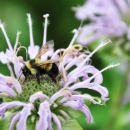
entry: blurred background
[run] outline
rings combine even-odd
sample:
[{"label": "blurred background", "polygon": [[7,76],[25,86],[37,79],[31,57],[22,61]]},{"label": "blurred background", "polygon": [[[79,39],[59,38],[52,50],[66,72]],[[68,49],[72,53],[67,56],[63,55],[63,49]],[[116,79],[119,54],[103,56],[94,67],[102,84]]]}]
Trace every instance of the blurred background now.
[{"label": "blurred background", "polygon": [[[59,48],[63,48],[67,47],[71,40],[74,35],[70,32],[74,29],[76,29],[81,25],[81,21],[77,20],[74,13],[76,12],[72,11],[72,7],[76,7],[83,4],[86,0],[72,0],[68,1],[58,0],[36,0],[38,1],[30,0],[0,0],[0,18],[2,22],[5,22],[7,35],[8,35],[11,42],[14,45],[16,39],[16,35],[17,31],[21,31],[20,39],[19,40],[22,45],[27,47],[29,44],[29,32],[26,13],[30,13],[33,21],[33,32],[34,40],[35,44],[41,46],[43,38],[43,24],[44,20],[43,15],[49,12],[50,16],[49,19],[50,23],[48,27],[48,33],[47,40],[53,39],[55,43],[55,49]],[[85,120],[85,116],[83,115],[77,119],[77,120],[84,130],[130,130],[130,104],[128,103],[124,105],[123,100],[125,96],[125,93],[129,90],[128,77],[129,68],[127,68],[129,61],[123,57],[111,53],[114,47],[115,48],[114,44],[110,44],[98,51],[92,58],[92,63],[95,67],[99,69],[99,70],[112,63],[120,63],[120,66],[103,72],[104,79],[103,84],[109,91],[109,96],[110,100],[106,104],[106,106],[93,105],[93,104],[90,105],[90,109],[94,119],[94,123],[88,124]],[[7,43],[6,42],[3,34],[0,29],[0,51],[5,51],[7,47]],[[0,73],[7,75],[10,74],[6,66],[0,63]],[[90,51],[94,50],[101,40],[97,40],[88,45]],[[88,90],[85,92],[95,95],[99,95]],[[24,51],[20,54],[26,56]]]}]

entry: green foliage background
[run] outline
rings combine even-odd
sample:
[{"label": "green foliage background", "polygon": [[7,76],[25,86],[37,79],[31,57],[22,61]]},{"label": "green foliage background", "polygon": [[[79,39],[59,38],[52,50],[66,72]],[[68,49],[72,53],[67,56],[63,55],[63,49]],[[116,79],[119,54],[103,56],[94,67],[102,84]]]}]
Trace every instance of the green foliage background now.
[{"label": "green foliage background", "polygon": [[[51,14],[50,15],[49,20],[50,20],[50,24],[48,28],[48,33],[47,40],[53,39],[55,43],[55,48],[61,48],[67,47],[73,36],[71,32],[73,29],[78,28],[81,22],[76,19],[74,13],[71,8],[74,6],[82,5],[85,0],[28,0],[0,0],[0,17],[1,21],[6,23],[6,31],[12,44],[14,45],[16,37],[17,30],[21,31],[20,39],[19,40],[22,45],[27,47],[29,44],[29,32],[26,13],[30,13],[33,20],[33,32],[35,44],[42,46],[43,30],[43,24],[44,20],[43,15],[47,13]],[[121,64],[119,67],[105,71],[103,74],[104,79],[103,86],[107,87],[109,91],[109,96],[110,100],[106,104],[106,106],[92,105],[91,104],[90,109],[94,118],[94,123],[88,124],[85,120],[85,116],[83,115],[79,118],[77,120],[84,130],[129,130],[130,126],[130,119],[126,119],[130,109],[129,103],[126,107],[122,105],[122,98],[128,86],[127,81],[126,73],[121,68],[125,69],[124,62],[127,62],[126,59],[113,54],[112,51],[114,47],[113,42],[111,45],[107,45],[107,47],[103,48],[97,53],[92,57],[92,63],[96,68],[101,69],[110,64],[111,63],[116,63],[120,62]],[[7,45],[5,39],[1,30],[0,31],[0,51],[6,51]],[[6,75],[10,74],[6,66],[0,63],[0,73]],[[98,40],[97,42],[90,44],[88,47],[91,51],[97,46]],[[86,92],[90,92],[93,96],[94,93],[88,90]],[[20,55],[25,55],[24,50]],[[105,51],[109,48],[109,52]]]}]

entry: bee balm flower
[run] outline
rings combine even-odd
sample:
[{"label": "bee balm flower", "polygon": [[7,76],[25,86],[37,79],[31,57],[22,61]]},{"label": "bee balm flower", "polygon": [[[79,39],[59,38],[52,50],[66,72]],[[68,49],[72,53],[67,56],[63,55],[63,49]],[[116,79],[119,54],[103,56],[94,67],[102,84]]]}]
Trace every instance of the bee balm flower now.
[{"label": "bee balm flower", "polygon": [[[77,19],[85,21],[85,20],[89,19],[91,22],[83,27],[83,31],[80,34],[77,40],[78,40],[78,42],[84,45],[90,44],[90,43],[99,38],[102,38],[103,36],[109,38],[111,37],[112,42],[114,38],[115,39],[118,39],[118,43],[122,44],[120,43],[126,42],[126,38],[127,39],[129,43],[130,39],[130,21],[128,17],[130,14],[130,1],[128,0],[106,0],[108,1],[100,0],[87,0],[84,5],[81,6],[73,9],[76,11],[75,15]],[[128,48],[128,44],[126,45],[127,47],[125,48]]]},{"label": "bee balm flower", "polygon": [[[54,83],[48,75],[44,75],[40,76],[40,84],[38,84],[35,75],[29,75],[25,82],[24,77],[19,69],[24,66],[26,61],[24,61],[22,57],[17,56],[18,50],[20,48],[25,48],[31,58],[34,58],[38,54],[39,47],[34,44],[32,33],[32,25],[31,18],[30,14],[27,14],[29,23],[30,37],[30,45],[27,51],[26,47],[21,46],[17,49],[19,33],[17,35],[15,47],[13,48],[9,40],[5,31],[4,26],[1,22],[0,26],[4,34],[9,48],[6,50],[11,52],[11,56],[6,53],[2,52],[1,58],[2,60],[2,56],[6,56],[6,61],[2,63],[6,63],[8,67],[10,72],[10,76],[5,76],[0,73],[0,97],[2,97],[3,101],[0,105],[0,116],[5,119],[5,113],[9,111],[11,112],[9,130],[13,130],[14,126],[18,130],[24,130],[29,129],[29,126],[32,125],[36,127],[36,130],[52,130],[56,126],[58,130],[62,130],[62,127],[66,126],[61,124],[67,121],[69,122],[73,121],[76,123],[73,118],[71,111],[75,112],[75,114],[80,111],[86,115],[86,120],[89,124],[93,122],[93,118],[89,109],[85,102],[86,100],[91,102],[95,104],[103,105],[108,99],[108,90],[100,84],[103,82],[102,72],[108,69],[120,65],[118,64],[112,64],[105,68],[100,71],[93,66],[88,62],[93,54],[101,48],[110,42],[110,40],[101,43],[94,51],[90,53],[86,53],[81,51],[83,47],[77,44],[73,45],[74,42],[80,30],[74,30],[74,36],[68,47],[65,49],[59,49],[55,51],[51,45],[48,52],[44,55],[42,55],[41,59],[47,60],[48,55],[52,59],[60,59],[60,61],[57,65],[59,69],[59,77],[57,77],[57,83]],[[92,96],[87,93],[83,94],[77,90],[84,88],[94,90],[100,93],[101,97]],[[46,42],[47,26],[47,19],[49,15],[44,15],[45,21],[44,32],[43,45],[45,45],[47,41]],[[13,71],[11,65],[10,67],[10,62],[12,62],[14,66],[14,73]],[[80,125],[78,129],[81,129]],[[74,125],[73,127],[78,127]],[[91,74],[92,76],[88,75]]]}]

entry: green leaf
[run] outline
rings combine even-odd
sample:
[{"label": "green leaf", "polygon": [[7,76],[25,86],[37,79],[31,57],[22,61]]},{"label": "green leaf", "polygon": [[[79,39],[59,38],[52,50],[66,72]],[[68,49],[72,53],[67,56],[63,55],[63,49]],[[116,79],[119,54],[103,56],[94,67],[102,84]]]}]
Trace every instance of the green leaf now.
[{"label": "green leaf", "polygon": [[84,101],[85,105],[89,107],[92,103],[92,102],[86,99],[84,99]]},{"label": "green leaf", "polygon": [[7,112],[6,111],[5,116],[3,119],[0,117],[0,130],[8,130],[9,128],[10,122],[9,121],[9,117],[11,113]]},{"label": "green leaf", "polygon": [[[83,130],[83,129],[78,123],[76,120],[70,120],[66,121],[64,124],[63,122],[61,128],[62,126],[62,130],[73,130],[71,129],[76,130]],[[55,123],[53,121],[53,125],[51,126],[53,126],[53,130],[57,130],[57,127]]]},{"label": "green leaf", "polygon": [[83,129],[78,123],[76,120],[70,120],[68,121],[64,124],[62,126],[62,130],[83,130]]},{"label": "green leaf", "polygon": [[1,120],[0,121],[0,130],[8,130],[9,128],[9,121],[7,119],[3,119]]},{"label": "green leaf", "polygon": [[81,111],[70,108],[67,110],[67,112],[71,118],[75,119],[81,116],[82,114],[82,112]]}]

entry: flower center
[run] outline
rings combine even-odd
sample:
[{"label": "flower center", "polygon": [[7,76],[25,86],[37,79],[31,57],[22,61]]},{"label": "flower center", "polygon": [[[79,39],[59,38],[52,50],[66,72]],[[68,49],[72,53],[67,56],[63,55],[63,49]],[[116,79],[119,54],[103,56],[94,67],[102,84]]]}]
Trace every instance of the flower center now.
[{"label": "flower center", "polygon": [[[51,96],[59,90],[61,89],[61,86],[58,84],[54,83],[48,75],[44,75],[40,76],[40,84],[38,84],[36,78],[33,76],[28,76],[26,81],[24,82],[20,80],[21,81],[19,81],[22,87],[23,93],[19,95],[18,93],[17,97],[13,98],[15,97],[10,97],[9,102],[10,100],[13,101],[15,99],[16,100],[24,102],[29,102],[29,100],[30,96],[36,93],[37,92],[42,91],[43,93],[44,94],[51,97]],[[4,101],[6,100],[7,102],[8,98],[5,98]]]}]

